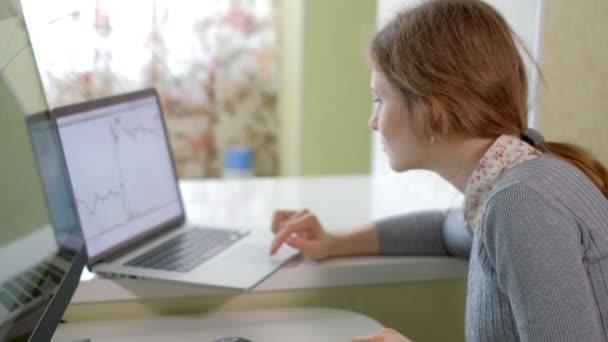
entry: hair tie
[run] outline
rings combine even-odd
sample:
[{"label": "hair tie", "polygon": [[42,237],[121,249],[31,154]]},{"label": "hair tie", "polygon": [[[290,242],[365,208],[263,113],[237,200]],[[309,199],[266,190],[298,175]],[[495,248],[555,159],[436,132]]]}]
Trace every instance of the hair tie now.
[{"label": "hair tie", "polygon": [[530,128],[529,128],[521,134],[521,139],[533,146],[538,146],[544,143],[544,139],[541,133],[534,129]]}]

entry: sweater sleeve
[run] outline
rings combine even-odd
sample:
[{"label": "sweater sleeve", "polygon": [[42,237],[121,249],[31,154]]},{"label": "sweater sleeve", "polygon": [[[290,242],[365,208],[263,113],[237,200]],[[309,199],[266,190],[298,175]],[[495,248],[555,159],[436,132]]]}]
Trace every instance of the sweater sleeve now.
[{"label": "sweater sleeve", "polygon": [[441,211],[425,211],[394,216],[375,222],[375,226],[378,234],[381,255],[432,255],[453,256],[468,258],[472,240],[472,233],[464,221],[462,211],[458,208]]},{"label": "sweater sleeve", "polygon": [[594,295],[584,262],[584,249],[581,243],[581,234],[576,223],[566,217],[547,200],[525,185],[518,183],[507,188],[492,196],[488,202],[481,232],[483,242],[486,246],[490,263],[493,264],[499,289],[506,294],[510,303],[520,339],[524,341],[596,341],[605,340]]}]

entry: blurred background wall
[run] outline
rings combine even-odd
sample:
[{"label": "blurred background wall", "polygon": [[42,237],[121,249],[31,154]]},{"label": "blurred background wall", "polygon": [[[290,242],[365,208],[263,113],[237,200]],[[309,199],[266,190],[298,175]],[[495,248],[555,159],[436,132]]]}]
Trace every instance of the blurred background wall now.
[{"label": "blurred background wall", "polygon": [[540,66],[545,80],[540,87],[540,108],[538,121],[541,132],[550,140],[577,143],[593,152],[604,164],[608,164],[608,152],[605,147],[608,142],[608,62],[608,26],[604,15],[608,12],[608,2],[601,0],[578,1],[558,0],[550,0],[545,3],[544,38]]}]

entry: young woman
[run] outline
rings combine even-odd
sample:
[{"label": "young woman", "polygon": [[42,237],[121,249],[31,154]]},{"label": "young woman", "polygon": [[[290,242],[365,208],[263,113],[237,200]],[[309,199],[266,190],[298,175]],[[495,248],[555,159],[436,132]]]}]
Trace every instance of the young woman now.
[{"label": "young woman", "polygon": [[[380,134],[392,168],[399,172],[421,167],[435,171],[466,195],[461,214],[466,224],[454,225],[454,212],[427,212],[389,218],[360,227],[347,234],[333,234],[324,230],[315,215],[306,211],[279,211],[275,213],[272,229],[276,234],[271,254],[286,242],[314,259],[361,254],[452,255],[463,241],[470,252],[465,334],[468,341],[605,341],[608,327],[608,174],[605,168],[581,148],[567,144],[546,142],[538,132],[527,128],[527,107],[528,89],[524,65],[517,49],[513,33],[503,18],[489,5],[477,0],[436,0],[400,14],[373,37],[369,52],[372,69],[371,84],[374,110],[368,125]],[[356,338],[353,341],[409,341],[403,336],[388,328],[372,336]]]}]

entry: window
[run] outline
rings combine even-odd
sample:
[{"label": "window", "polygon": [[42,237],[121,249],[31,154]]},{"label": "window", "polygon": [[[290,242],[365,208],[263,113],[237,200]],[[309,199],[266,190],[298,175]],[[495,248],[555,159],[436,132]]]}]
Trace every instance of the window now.
[{"label": "window", "polygon": [[224,148],[231,146],[248,146],[254,150],[256,175],[276,175],[278,167],[277,143],[278,41],[277,0],[239,0],[203,1],[134,0],[130,1],[95,0],[24,0],[24,8],[50,106],[55,107],[153,86],[161,95],[177,170],[178,177],[213,177],[221,175]]}]

